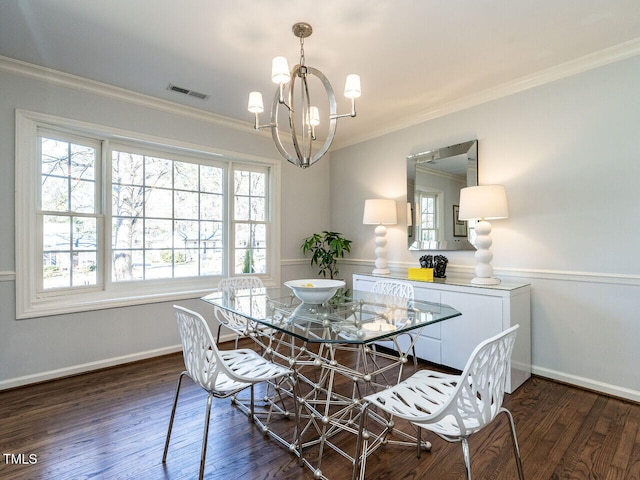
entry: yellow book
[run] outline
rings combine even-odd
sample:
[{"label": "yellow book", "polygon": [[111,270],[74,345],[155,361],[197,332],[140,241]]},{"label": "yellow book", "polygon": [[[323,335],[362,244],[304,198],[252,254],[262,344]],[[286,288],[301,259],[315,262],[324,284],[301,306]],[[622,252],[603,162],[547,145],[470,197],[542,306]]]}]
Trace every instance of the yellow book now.
[{"label": "yellow book", "polygon": [[429,281],[433,281],[434,278],[433,273],[433,268],[408,268],[408,279],[413,280]]}]

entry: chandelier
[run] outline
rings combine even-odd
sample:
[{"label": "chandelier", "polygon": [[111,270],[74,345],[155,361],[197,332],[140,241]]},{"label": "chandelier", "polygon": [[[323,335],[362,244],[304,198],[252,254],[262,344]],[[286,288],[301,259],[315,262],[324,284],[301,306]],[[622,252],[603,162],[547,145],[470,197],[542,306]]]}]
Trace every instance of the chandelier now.
[{"label": "chandelier", "polygon": [[[351,100],[351,113],[337,115],[336,98],[331,84],[321,71],[305,64],[304,39],[313,34],[311,25],[301,22],[293,25],[292,30],[295,36],[300,39],[300,61],[290,71],[286,57],[274,57],[272,63],[272,81],[278,85],[272,104],[270,124],[259,125],[259,114],[264,111],[262,93],[254,91],[249,94],[248,110],[255,115],[254,129],[270,128],[275,145],[282,156],[297,167],[306,168],[312,165],[326,154],[334,139],[338,117],[356,117],[355,99],[361,96],[360,77],[356,74],[347,75],[344,93],[345,97]],[[321,126],[319,103],[312,103],[309,88],[309,81],[315,76],[324,88],[328,113],[328,124],[325,124],[326,132],[325,140],[321,147],[317,147],[316,128]],[[282,132],[290,135],[293,150],[291,154],[283,144],[281,138]],[[289,120],[287,127],[281,132],[281,124],[285,117]]]}]

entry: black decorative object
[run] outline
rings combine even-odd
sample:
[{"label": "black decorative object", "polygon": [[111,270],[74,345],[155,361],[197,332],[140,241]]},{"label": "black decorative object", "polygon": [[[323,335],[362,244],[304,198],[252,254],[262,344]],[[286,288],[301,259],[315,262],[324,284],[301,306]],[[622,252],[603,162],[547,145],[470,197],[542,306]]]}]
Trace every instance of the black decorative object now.
[{"label": "black decorative object", "polygon": [[433,268],[433,256],[431,255],[422,255],[419,260],[421,268]]},{"label": "black decorative object", "polygon": [[439,255],[435,255],[433,258],[434,278],[446,278],[446,269],[448,262],[447,256]]}]

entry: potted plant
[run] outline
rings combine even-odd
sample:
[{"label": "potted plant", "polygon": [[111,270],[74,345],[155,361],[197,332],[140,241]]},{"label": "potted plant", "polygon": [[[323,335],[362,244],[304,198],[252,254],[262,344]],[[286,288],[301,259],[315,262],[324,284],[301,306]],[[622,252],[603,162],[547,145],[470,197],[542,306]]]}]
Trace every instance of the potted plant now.
[{"label": "potted plant", "polygon": [[351,241],[343,237],[341,233],[335,232],[324,231],[321,233],[315,233],[304,240],[301,246],[304,255],[311,251],[311,265],[317,265],[319,268],[319,274],[326,278],[328,273],[329,278],[334,279],[335,275],[339,273],[337,266],[338,258],[343,258],[346,253],[350,252],[350,247]]}]

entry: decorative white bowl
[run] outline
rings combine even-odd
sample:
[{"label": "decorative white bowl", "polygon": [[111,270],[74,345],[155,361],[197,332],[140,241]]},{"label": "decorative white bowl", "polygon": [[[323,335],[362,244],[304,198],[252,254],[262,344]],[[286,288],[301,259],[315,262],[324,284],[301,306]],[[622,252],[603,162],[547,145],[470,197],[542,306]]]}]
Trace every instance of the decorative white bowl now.
[{"label": "decorative white bowl", "polygon": [[293,280],[283,283],[292,290],[297,297],[304,303],[309,304],[323,304],[335,295],[338,289],[345,286],[345,282],[341,280],[325,279],[303,279],[299,280]]}]

